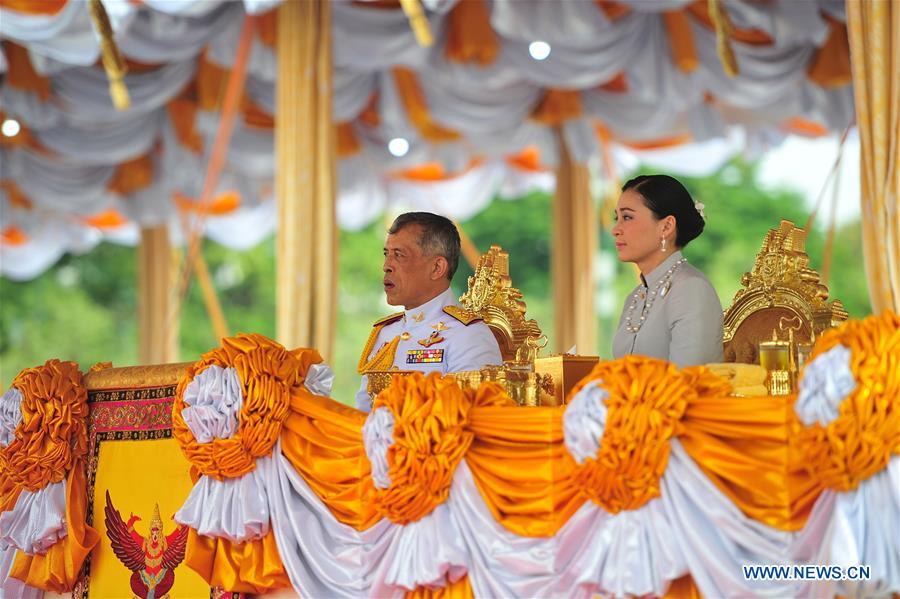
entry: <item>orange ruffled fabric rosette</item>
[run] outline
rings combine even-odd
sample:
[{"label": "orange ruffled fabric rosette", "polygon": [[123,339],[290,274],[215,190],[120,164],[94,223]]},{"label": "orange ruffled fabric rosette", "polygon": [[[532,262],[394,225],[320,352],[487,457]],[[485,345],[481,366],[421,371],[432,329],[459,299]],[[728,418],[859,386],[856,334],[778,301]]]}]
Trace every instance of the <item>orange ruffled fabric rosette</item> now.
[{"label": "orange ruffled fabric rosette", "polygon": [[470,410],[474,407],[515,406],[514,402],[497,383],[484,383],[477,389],[461,389],[455,379],[431,373],[427,377],[420,372],[405,377],[394,376],[391,384],[374,399],[372,413],[381,408],[389,409],[394,419],[393,442],[387,450],[387,459],[391,484],[387,489],[376,489],[374,493],[375,506],[380,513],[396,524],[403,525],[419,520],[430,513],[448,497],[455,469],[471,445],[474,434],[468,427]]},{"label": "orange ruffled fabric rosette", "polygon": [[[237,478],[253,470],[257,458],[270,455],[290,410],[291,397],[303,384],[305,375],[311,364],[321,362],[321,358],[315,350],[301,349],[290,351],[279,344],[259,334],[241,334],[235,337],[223,338],[221,347],[209,351],[190,367],[178,386],[172,412],[173,431],[186,457],[200,473],[221,480],[225,478]],[[182,417],[184,391],[196,375],[211,365],[235,368],[242,386],[243,404],[239,416],[239,429],[234,436],[201,444],[196,440]]]},{"label": "orange ruffled fabric rosette", "polygon": [[839,406],[839,417],[824,426],[818,422],[806,428],[794,417],[792,439],[799,465],[824,487],[838,491],[856,490],[860,482],[869,478],[886,467],[893,454],[900,454],[900,315],[889,312],[860,321],[850,321],[838,328],[827,331],[817,340],[810,362],[839,344],[851,350],[850,367],[856,381],[856,387]]},{"label": "orange ruffled fabric rosette", "polygon": [[[188,369],[178,385],[172,411],[173,435],[196,473],[220,479],[241,477],[255,469],[257,459],[271,454],[291,410],[292,397],[307,394],[303,386],[310,365],[323,361],[315,350],[307,349],[288,350],[278,343],[258,334],[241,334],[221,340],[223,345],[206,353]],[[260,539],[238,543],[222,538],[203,537],[190,529],[185,560],[186,565],[200,574],[209,584],[238,592],[261,593],[275,588],[290,587],[290,582],[284,570],[271,529]],[[211,365],[235,368],[241,383],[243,402],[239,417],[239,429],[231,438],[215,439],[208,443],[198,443],[182,417],[185,390],[198,374]]]},{"label": "orange ruffled fabric rosette", "polygon": [[637,356],[628,356],[619,360],[600,362],[572,391],[572,396],[595,380],[610,394],[605,403],[609,413],[597,456],[577,466],[573,474],[575,484],[581,492],[609,513],[638,509],[660,494],[660,481],[666,469],[670,451],[669,439],[684,433],[683,418],[688,406],[700,397],[718,397],[729,394],[731,387],[728,383],[704,367],[692,367],[679,370],[674,364],[661,360]]},{"label": "orange ruffled fabric rosette", "polygon": [[22,419],[14,432],[14,439],[0,451],[0,507],[4,511],[13,510],[21,491],[37,492],[51,484],[66,480],[66,518],[67,535],[42,555],[27,555],[18,551],[10,575],[33,587],[55,592],[68,592],[74,588],[83,561],[99,540],[97,532],[85,522],[87,498],[84,458],[87,452],[87,396],[77,364],[53,359],[41,366],[22,370],[11,385],[22,393],[21,410]]}]

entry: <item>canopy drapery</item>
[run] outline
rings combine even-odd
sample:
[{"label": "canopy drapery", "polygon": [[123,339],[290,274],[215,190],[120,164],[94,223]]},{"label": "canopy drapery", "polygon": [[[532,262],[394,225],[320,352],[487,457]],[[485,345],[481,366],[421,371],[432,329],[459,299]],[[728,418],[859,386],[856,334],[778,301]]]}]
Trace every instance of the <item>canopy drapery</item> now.
[{"label": "canopy drapery", "polygon": [[895,2],[848,2],[848,10],[856,102],[861,148],[861,195],[864,256],[873,311],[877,313],[887,309],[900,310],[900,165],[900,74],[900,7]]},{"label": "canopy drapery", "polygon": [[[740,124],[751,138],[771,139],[802,119],[819,133],[842,130],[854,119],[844,4],[835,0],[808,2],[726,2],[721,5],[733,26],[730,42],[740,72],[736,78],[726,75],[717,48],[717,32],[705,1],[665,0],[651,2],[573,0],[565,3],[468,0],[428,0],[423,3],[436,42],[430,49],[419,46],[399,3],[332,2],[333,78],[331,83],[337,154],[337,222],[345,229],[362,228],[394,204],[435,211],[462,221],[479,210],[497,193],[513,195],[533,186],[551,190],[563,139],[574,161],[581,164],[597,153],[598,124],[619,144],[708,140]],[[114,111],[86,2],[9,0],[0,3],[2,111],[21,125],[17,135],[3,137],[0,202],[0,268],[4,277],[34,278],[67,251],[86,252],[102,239],[136,244],[139,226],[169,225],[173,244],[182,242],[178,214],[204,215],[206,236],[232,247],[248,248],[273,233],[279,218],[273,196],[275,84],[278,75],[275,0],[248,0],[238,3],[210,0],[104,1],[116,41],[130,68],[125,80],[132,101],[128,111]],[[248,60],[248,74],[241,109],[213,202],[200,205],[204,171],[212,149],[224,88],[246,14],[257,15],[258,25]],[[529,45],[537,39],[549,45],[550,54],[541,62],[530,57]],[[409,148],[393,156],[387,142],[400,138]],[[437,166],[439,177],[421,178],[421,164]]]}]

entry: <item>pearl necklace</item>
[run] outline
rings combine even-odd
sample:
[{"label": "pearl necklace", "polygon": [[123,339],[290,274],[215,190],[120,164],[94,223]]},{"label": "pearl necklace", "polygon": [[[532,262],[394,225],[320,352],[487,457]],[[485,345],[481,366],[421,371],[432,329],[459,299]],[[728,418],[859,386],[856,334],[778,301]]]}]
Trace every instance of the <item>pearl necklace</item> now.
[{"label": "pearl necklace", "polygon": [[639,320],[636,324],[633,324],[633,314],[636,308],[639,297],[643,298],[644,294],[640,291],[634,294],[626,316],[625,326],[627,331],[631,333],[637,333],[642,326],[657,296],[661,297],[666,295],[671,285],[671,281],[674,274],[682,263],[686,262],[686,258],[682,257],[667,270],[647,299],[642,310]]}]

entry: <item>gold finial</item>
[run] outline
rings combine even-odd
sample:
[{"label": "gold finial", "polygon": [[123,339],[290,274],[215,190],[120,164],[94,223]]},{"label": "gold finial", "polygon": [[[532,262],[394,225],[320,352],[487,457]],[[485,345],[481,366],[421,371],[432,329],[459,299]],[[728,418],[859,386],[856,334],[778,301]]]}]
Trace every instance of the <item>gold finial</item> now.
[{"label": "gold finial", "polygon": [[158,504],[157,502],[154,507],[154,511],[150,523],[150,529],[162,530],[163,526],[163,523],[161,519]]}]

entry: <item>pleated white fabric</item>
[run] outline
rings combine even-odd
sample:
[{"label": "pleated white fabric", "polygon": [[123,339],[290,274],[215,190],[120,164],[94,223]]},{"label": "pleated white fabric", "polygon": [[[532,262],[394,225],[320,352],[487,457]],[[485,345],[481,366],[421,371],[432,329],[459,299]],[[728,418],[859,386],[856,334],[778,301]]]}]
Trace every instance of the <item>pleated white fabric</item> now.
[{"label": "pleated white fabric", "polygon": [[794,542],[792,551],[795,561],[803,563],[826,564],[846,568],[864,565],[869,567],[869,580],[822,581],[815,584],[802,585],[797,596],[816,597],[839,595],[850,597],[889,597],[900,591],[900,496],[900,457],[894,455],[885,469],[859,484],[857,489],[844,492],[825,490],[818,499],[806,525]]},{"label": "pleated white fabric", "polygon": [[67,536],[65,515],[66,501],[66,481],[64,479],[56,483],[51,483],[36,492],[22,490],[12,510],[0,513],[0,542],[8,544],[28,554],[43,554],[59,540]]},{"label": "pleated white fabric", "polygon": [[795,408],[797,415],[806,427],[818,422],[825,427],[839,416],[839,407],[844,398],[854,391],[857,384],[850,365],[851,351],[844,346],[839,344],[818,356],[805,367]]},{"label": "pleated white fabric", "polygon": [[0,447],[7,447],[15,438],[14,431],[22,421],[21,404],[23,397],[21,391],[16,387],[10,387],[0,398]]},{"label": "pleated white fabric", "polygon": [[243,405],[242,388],[236,369],[232,367],[224,368],[213,363],[196,375],[184,390],[184,402],[186,406],[181,413],[185,423],[199,443],[208,443],[215,439],[224,439],[232,437],[238,430],[238,415]]}]

